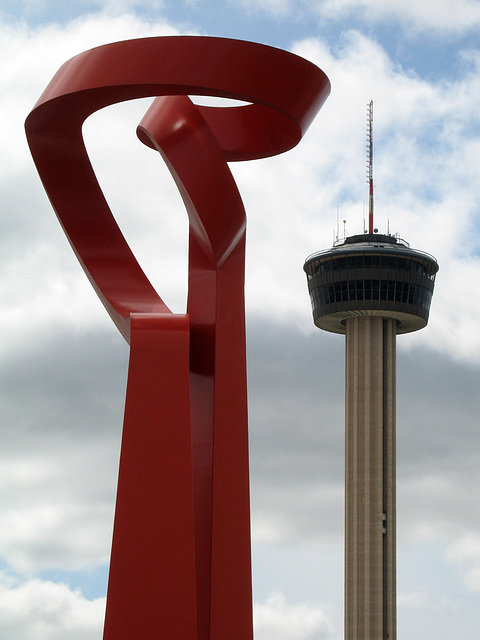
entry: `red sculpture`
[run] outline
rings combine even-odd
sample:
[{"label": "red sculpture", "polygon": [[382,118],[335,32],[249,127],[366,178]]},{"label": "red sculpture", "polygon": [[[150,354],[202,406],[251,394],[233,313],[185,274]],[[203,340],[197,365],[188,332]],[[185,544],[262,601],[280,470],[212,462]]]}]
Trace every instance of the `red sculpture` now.
[{"label": "red sculpture", "polygon": [[[104,640],[160,639],[177,640],[247,640],[252,638],[252,610],[244,308],[245,211],[227,162],[265,157],[283,152],[296,145],[330,92],[328,79],[316,66],[292,54],[254,43],[207,37],[160,37],[121,42],[95,48],[76,56],[61,67],[26,120],[28,142],[43,184],[69,241],[97,294],[131,348],[104,633]],[[127,245],[101,192],[82,140],[82,124],[91,113],[113,103],[148,96],[157,96],[137,130],[140,140],[162,154],[183,197],[189,218],[189,271],[187,315],[173,314],[153,289]],[[205,95],[240,99],[249,105],[217,108],[194,105],[187,95]]]}]

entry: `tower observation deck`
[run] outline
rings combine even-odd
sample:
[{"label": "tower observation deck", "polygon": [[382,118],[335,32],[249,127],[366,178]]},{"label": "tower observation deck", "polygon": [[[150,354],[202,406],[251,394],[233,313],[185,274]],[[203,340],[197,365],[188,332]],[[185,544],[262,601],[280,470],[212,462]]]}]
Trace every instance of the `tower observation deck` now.
[{"label": "tower observation deck", "polygon": [[398,237],[375,233],[373,227],[373,193],[372,138],[373,102],[369,106],[369,127],[367,134],[369,157],[368,177],[370,184],[368,233],[347,237],[330,248],[308,256],[304,265],[312,306],[314,323],[319,329],[346,335],[345,389],[345,640],[396,640],[396,335],[421,329],[427,325],[438,264],[432,255],[413,249]]},{"label": "tower observation deck", "polygon": [[345,334],[347,319],[353,317],[377,316],[395,319],[395,333],[406,333],[423,328],[427,323],[438,265],[435,258],[426,253],[410,248],[406,242],[394,236],[377,234],[364,234],[347,237],[341,244],[309,256],[304,265],[312,305],[314,322],[317,327],[328,331]]}]

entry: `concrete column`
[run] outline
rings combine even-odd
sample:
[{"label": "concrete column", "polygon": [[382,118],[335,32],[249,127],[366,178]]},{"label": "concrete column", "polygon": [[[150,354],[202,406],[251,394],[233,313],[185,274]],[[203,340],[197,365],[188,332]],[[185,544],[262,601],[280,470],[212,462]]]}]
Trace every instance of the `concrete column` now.
[{"label": "concrete column", "polygon": [[395,320],[373,316],[359,316],[346,319],[346,448],[345,487],[345,640],[396,640],[396,529],[395,494]]}]

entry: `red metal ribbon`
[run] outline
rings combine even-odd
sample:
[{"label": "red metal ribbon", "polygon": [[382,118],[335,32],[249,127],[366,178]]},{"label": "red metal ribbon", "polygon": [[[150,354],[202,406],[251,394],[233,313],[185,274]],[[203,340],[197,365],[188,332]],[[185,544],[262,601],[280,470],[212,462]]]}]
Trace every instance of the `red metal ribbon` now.
[{"label": "red metal ribbon", "polygon": [[[252,638],[252,615],[244,303],[245,212],[227,162],[266,157],[286,151],[298,143],[330,91],[328,79],[316,66],[293,54],[267,46],[228,39],[186,36],[141,39],[110,44],[84,52],[61,66],[26,120],[28,141],[37,169],[61,224],[88,278],[131,349],[104,636],[105,640],[159,639],[192,640],[248,640]],[[137,131],[140,139],[163,155],[183,198],[189,218],[189,281],[187,315],[173,314],[151,286],[120,231],[99,186],[82,140],[82,124],[91,113],[116,102],[157,95]],[[187,97],[196,94],[244,100],[248,105],[222,108],[197,106]]]}]

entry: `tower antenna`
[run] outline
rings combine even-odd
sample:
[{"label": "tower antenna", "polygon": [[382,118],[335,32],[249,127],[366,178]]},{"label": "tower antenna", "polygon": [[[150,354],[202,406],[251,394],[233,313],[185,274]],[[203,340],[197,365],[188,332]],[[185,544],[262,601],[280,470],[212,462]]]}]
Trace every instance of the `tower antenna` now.
[{"label": "tower antenna", "polygon": [[373,220],[374,208],[373,185],[373,99],[367,106],[367,134],[366,138],[367,148],[367,181],[369,184],[369,224],[368,233],[373,235],[374,229],[374,224]]}]

